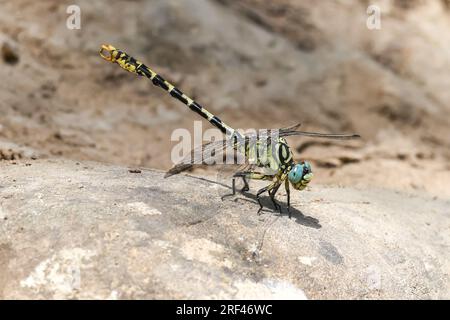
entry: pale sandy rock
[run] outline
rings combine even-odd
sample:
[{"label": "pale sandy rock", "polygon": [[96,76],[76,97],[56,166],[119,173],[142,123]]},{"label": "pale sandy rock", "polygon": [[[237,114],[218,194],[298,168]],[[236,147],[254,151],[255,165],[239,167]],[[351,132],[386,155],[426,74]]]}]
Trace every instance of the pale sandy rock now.
[{"label": "pale sandy rock", "polygon": [[[0,297],[13,299],[36,298],[64,299],[68,298],[109,299],[179,298],[196,299],[224,298],[229,299],[289,299],[346,298],[359,299],[374,298],[433,299],[450,297],[449,274],[450,202],[380,189],[359,189],[328,187],[312,184],[307,191],[292,194],[293,216],[290,220],[285,212],[281,216],[271,210],[270,202],[264,199],[265,211],[260,217],[257,213],[258,206],[252,195],[241,195],[222,202],[217,191],[208,187],[217,181],[189,176],[179,176],[164,180],[162,171],[144,170],[140,174],[132,173],[125,167],[104,165],[88,162],[37,160],[27,167],[24,162],[0,164]],[[279,200],[285,205],[285,200],[280,192]],[[253,191],[260,185],[250,184]]]}]

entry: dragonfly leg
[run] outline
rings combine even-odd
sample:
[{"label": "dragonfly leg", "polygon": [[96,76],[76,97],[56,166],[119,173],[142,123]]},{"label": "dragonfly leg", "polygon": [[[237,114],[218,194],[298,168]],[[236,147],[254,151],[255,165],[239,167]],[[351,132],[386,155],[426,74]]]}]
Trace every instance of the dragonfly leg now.
[{"label": "dragonfly leg", "polygon": [[281,207],[277,202],[275,198],[275,196],[281,184],[275,184],[271,190],[269,188],[269,195],[271,199],[273,204],[274,204],[275,210],[277,210],[281,213],[280,214],[282,213]]},{"label": "dragonfly leg", "polygon": [[236,178],[232,178],[232,192],[231,194],[227,194],[221,197],[222,202],[225,198],[232,196],[234,196],[236,194],[235,179]]},{"label": "dragonfly leg", "polygon": [[244,186],[241,190],[241,192],[245,192],[250,190],[248,182],[245,176],[242,176],[243,182],[244,182]]},{"label": "dragonfly leg", "polygon": [[287,195],[287,208],[289,215],[289,219],[291,218],[290,203],[290,190],[289,181],[287,180],[285,180],[285,187]]},{"label": "dragonfly leg", "polygon": [[272,180],[272,177],[256,172],[248,171],[250,172],[239,172],[234,175],[234,177],[240,177],[242,178],[244,183],[244,187],[241,190],[241,192],[244,192],[249,191],[250,187],[249,189],[248,179],[259,180]]},{"label": "dragonfly leg", "polygon": [[267,186],[261,189],[257,192],[257,199],[258,203],[260,206],[259,210],[258,211],[258,215],[259,215],[263,208],[263,206],[260,199],[260,195],[265,192],[267,191],[269,186]]},{"label": "dragonfly leg", "polygon": [[[259,215],[263,208],[263,206],[261,202],[260,195],[264,193],[264,192],[268,192],[271,199],[274,204],[275,208],[281,212],[281,208],[278,203],[275,202],[274,196],[277,191],[279,187],[279,183],[278,182],[274,182],[269,185],[261,189],[257,192],[257,200],[260,206],[260,210],[259,208],[258,213]],[[273,193],[270,191],[274,190],[274,192]]]},{"label": "dragonfly leg", "polygon": [[268,176],[257,172],[253,172],[249,171],[251,172],[239,172],[235,173],[232,179],[232,194],[228,194],[221,197],[222,201],[223,200],[227,197],[236,195],[236,180],[237,176],[242,178],[244,182],[244,186],[241,190],[241,192],[249,191],[249,188],[248,179],[265,180],[272,180],[273,176]]}]

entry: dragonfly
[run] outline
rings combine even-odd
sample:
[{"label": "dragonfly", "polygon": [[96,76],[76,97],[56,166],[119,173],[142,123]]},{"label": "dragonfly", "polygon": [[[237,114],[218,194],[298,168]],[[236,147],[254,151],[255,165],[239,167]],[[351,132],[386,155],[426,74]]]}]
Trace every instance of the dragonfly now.
[{"label": "dragonfly", "polygon": [[286,128],[267,130],[261,134],[257,133],[246,134],[242,133],[228,125],[215,115],[210,112],[196,101],[188,96],[157,73],[133,57],[109,44],[103,44],[99,53],[104,60],[117,64],[126,71],[148,78],[156,86],[168,92],[172,97],[181,102],[210,123],[226,135],[226,139],[206,143],[192,150],[190,154],[175,165],[166,173],[165,177],[169,177],[191,169],[200,158],[202,164],[214,164],[213,158],[217,159],[225,154],[226,150],[234,150],[240,157],[242,163],[232,176],[232,195],[236,195],[236,178],[243,179],[244,187],[239,191],[244,192],[249,190],[248,180],[259,180],[268,181],[269,184],[257,191],[256,196],[259,206],[258,215],[264,209],[260,196],[267,192],[276,210],[282,212],[281,207],[275,197],[281,186],[284,185],[287,197],[287,208],[290,219],[291,215],[290,206],[290,184],[296,190],[304,190],[313,178],[312,165],[307,161],[295,162],[293,153],[285,138],[291,136],[303,136],[317,138],[344,140],[358,139],[361,135],[355,134],[335,134],[299,131],[300,123]]}]

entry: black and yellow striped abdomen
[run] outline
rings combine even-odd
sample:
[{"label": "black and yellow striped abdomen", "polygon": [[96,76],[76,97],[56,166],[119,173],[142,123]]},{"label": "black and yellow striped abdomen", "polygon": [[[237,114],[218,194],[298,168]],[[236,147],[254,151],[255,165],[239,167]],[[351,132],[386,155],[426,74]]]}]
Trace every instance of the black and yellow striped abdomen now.
[{"label": "black and yellow striped abdomen", "polygon": [[155,86],[158,86],[166,91],[173,97],[189,107],[192,110],[210,122],[214,126],[219,129],[223,133],[231,136],[237,132],[234,129],[224,123],[217,117],[204,108],[198,103],[189,97],[180,90],[166,80],[161,76],[142,63],[122,51],[117,49],[110,45],[103,45],[100,54],[105,60],[116,63],[124,69],[130,72],[149,78]]}]

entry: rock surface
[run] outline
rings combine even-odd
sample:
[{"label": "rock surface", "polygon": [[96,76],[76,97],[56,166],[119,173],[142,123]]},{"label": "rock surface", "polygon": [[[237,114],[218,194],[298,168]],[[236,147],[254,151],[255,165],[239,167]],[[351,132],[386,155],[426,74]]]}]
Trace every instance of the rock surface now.
[{"label": "rock surface", "polygon": [[99,299],[188,298],[290,298],[294,299],[337,298],[450,298],[450,202],[378,189],[371,190],[329,187],[314,185],[307,191],[293,194],[293,218],[272,212],[269,206],[259,217],[253,194],[241,195],[221,201],[219,195],[228,191],[211,178],[180,176],[164,180],[162,172],[150,170],[134,171],[124,167],[60,160],[40,160],[27,162],[0,162],[0,298],[90,298]]}]

